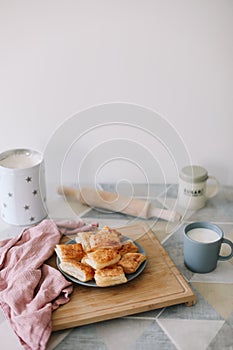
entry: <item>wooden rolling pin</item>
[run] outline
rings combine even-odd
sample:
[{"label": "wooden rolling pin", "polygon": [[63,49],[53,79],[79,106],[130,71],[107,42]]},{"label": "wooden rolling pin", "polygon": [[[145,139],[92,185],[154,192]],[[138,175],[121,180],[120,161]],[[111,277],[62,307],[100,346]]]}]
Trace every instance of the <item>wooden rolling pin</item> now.
[{"label": "wooden rolling pin", "polygon": [[181,215],[175,211],[157,208],[152,205],[149,201],[134,198],[130,198],[119,195],[117,193],[97,190],[90,188],[83,188],[79,190],[69,187],[58,187],[58,193],[69,197],[77,199],[81,203],[93,207],[100,208],[133,216],[148,219],[152,217],[157,217],[169,221],[178,221],[181,219]]}]

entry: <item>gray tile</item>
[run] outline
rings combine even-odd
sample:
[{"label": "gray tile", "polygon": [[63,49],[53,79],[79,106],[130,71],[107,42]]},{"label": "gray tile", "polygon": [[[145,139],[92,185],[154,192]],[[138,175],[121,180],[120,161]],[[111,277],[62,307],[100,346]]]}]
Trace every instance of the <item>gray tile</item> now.
[{"label": "gray tile", "polygon": [[232,350],[233,348],[233,327],[231,327],[226,321],[224,324],[213,340],[211,342],[207,349],[208,350]]},{"label": "gray tile", "polygon": [[[123,220],[128,222],[128,224],[131,223],[131,224],[138,221],[145,221],[147,224],[147,220],[152,226],[158,219],[153,217],[148,219],[144,218],[137,217],[120,213],[117,213],[98,208],[96,209],[92,209],[83,215],[82,214],[82,218],[87,219],[100,220],[98,219],[105,220]],[[158,208],[162,208],[161,204],[158,202],[152,202],[157,204],[155,204]],[[160,219],[158,220],[160,221],[164,221]]]},{"label": "gray tile", "polygon": [[177,184],[173,184],[171,185],[170,185],[167,187],[166,196],[170,198],[177,198],[178,192],[178,186]]},{"label": "gray tile", "polygon": [[183,233],[185,225],[181,225],[177,230],[176,232],[175,232],[167,239],[163,245],[165,249],[179,270],[187,280],[190,280],[194,273],[187,269],[185,265],[184,265],[183,244]]},{"label": "gray tile", "polygon": [[160,314],[159,319],[176,319],[199,320],[223,320],[223,319],[216,311],[201,295],[191,284],[191,287],[193,290],[197,298],[197,303],[193,306],[189,307],[182,304],[168,307]]},{"label": "gray tile", "polygon": [[108,349],[109,350],[130,349],[131,347],[135,348],[134,344],[136,340],[140,338],[143,333],[148,329],[149,329],[151,325],[154,321],[152,320],[140,319],[134,320],[136,319],[124,318],[120,318],[102,322],[98,323],[96,327],[98,333],[102,338]]},{"label": "gray tile", "polygon": [[143,318],[147,319],[147,318],[151,319],[152,318],[156,319],[160,313],[161,313],[163,309],[155,309],[157,310],[153,310],[145,312],[135,314],[131,316],[126,316],[126,318],[131,318],[135,319],[139,318]]},{"label": "gray tile", "polygon": [[233,329],[233,311],[227,321],[227,322]]},{"label": "gray tile", "polygon": [[149,184],[140,183],[130,184],[126,182],[122,182],[117,185],[112,183],[104,184],[101,183],[100,186],[103,190],[114,192],[117,192],[122,195],[129,196],[142,197],[151,198],[155,198],[167,192],[167,191],[170,186],[171,185],[159,184],[155,184],[147,183]]},{"label": "gray tile", "polygon": [[152,199],[148,201],[154,206],[160,209],[164,208],[164,204],[163,206],[162,203],[156,199]]},{"label": "gray tile", "polygon": [[82,218],[91,218],[96,219],[101,218],[101,220],[105,220],[103,219],[110,220],[108,219],[115,220],[128,220],[126,221],[132,220],[132,216],[127,215],[113,212],[102,209],[96,208],[98,209],[92,209],[88,212],[83,215]]},{"label": "gray tile", "polygon": [[175,350],[176,348],[175,346],[161,328],[155,320],[144,332],[129,349],[130,350]]},{"label": "gray tile", "polygon": [[99,350],[107,350],[106,344],[105,344],[103,340],[98,334],[96,331],[96,327],[94,323],[91,325],[84,326],[78,327],[73,329],[69,334],[54,350],[94,350],[92,349]]},{"label": "gray tile", "polygon": [[190,221],[201,221],[224,222],[232,222],[233,220],[233,188],[231,187],[225,187],[220,190],[220,191],[217,196],[213,198],[208,200],[205,207],[200,210],[196,211],[190,218]]}]

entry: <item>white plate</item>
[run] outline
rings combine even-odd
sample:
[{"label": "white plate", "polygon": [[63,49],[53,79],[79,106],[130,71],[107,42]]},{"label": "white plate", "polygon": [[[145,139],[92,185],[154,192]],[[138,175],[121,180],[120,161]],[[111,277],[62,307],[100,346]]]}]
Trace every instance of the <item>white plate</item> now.
[{"label": "white plate", "polygon": [[[57,257],[56,261],[57,265],[58,268],[63,275],[68,279],[75,283],[90,287],[96,287],[103,288],[96,285],[96,282],[93,280],[85,282],[83,282],[72,276],[63,271],[60,267],[60,259]],[[128,282],[132,280],[141,274],[145,267],[147,262],[147,260],[145,260],[139,267],[135,273],[129,274],[125,274],[127,281]],[[143,249],[140,244],[138,244],[135,240],[134,243],[138,248],[139,249],[139,253],[146,255],[145,251]],[[66,243],[67,244],[73,244],[77,242],[75,240],[71,240]],[[123,236],[123,241],[130,239],[129,237]],[[115,285],[113,286],[118,286],[116,285]]]}]

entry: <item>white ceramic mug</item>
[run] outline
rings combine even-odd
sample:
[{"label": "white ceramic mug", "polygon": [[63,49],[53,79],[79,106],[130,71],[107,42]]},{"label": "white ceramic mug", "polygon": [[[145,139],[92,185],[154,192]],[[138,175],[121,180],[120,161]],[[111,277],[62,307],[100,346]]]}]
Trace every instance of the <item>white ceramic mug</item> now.
[{"label": "white ceramic mug", "polygon": [[[207,199],[214,197],[218,193],[220,186],[218,180],[214,176],[208,175],[207,170],[200,166],[194,165],[192,166],[188,166],[183,168],[180,172],[179,185],[178,196],[178,200],[179,206],[189,210],[196,210],[201,208],[205,206]],[[211,180],[212,185],[210,187],[207,180]]]},{"label": "white ceramic mug", "polygon": [[0,195],[1,215],[3,220],[9,224],[18,225],[31,225],[37,223],[47,216],[44,165],[43,157],[41,153],[30,149],[15,149],[13,150],[6,151],[0,154]]}]

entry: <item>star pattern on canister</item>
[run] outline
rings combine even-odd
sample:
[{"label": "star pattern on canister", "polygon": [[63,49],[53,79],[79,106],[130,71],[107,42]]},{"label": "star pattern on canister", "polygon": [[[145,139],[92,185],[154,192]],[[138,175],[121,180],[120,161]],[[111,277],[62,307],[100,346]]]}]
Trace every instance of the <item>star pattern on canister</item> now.
[{"label": "star pattern on canister", "polygon": [[11,181],[11,179],[6,181],[6,185],[3,186],[2,197],[0,200],[1,216],[6,220],[4,221],[18,225],[24,224],[35,224],[39,220],[45,216],[45,211],[43,198],[44,196],[43,191],[40,187],[41,183],[36,175],[28,169],[23,173],[16,174],[17,181]]}]

